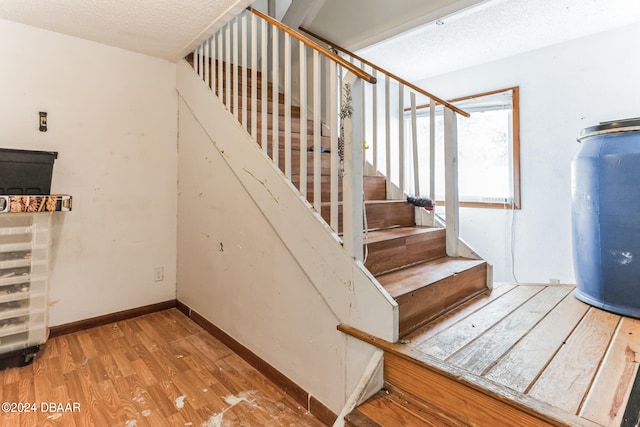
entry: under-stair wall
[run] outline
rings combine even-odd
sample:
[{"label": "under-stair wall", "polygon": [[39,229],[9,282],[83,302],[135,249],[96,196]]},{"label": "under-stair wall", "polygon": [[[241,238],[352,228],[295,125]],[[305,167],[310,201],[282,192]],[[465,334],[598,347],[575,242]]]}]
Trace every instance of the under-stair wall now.
[{"label": "under-stair wall", "polygon": [[177,88],[179,93],[178,274],[178,299],[230,335],[338,414],[377,350],[337,331],[336,326],[343,322],[394,342],[397,337],[397,305],[360,264],[346,254],[337,240],[318,219],[292,185],[288,182],[187,63],[183,62],[177,65]]}]

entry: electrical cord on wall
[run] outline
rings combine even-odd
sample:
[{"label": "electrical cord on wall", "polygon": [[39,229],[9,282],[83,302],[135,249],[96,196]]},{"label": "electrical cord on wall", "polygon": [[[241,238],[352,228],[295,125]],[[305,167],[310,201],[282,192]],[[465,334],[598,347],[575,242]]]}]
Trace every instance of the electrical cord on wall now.
[{"label": "electrical cord on wall", "polygon": [[363,264],[367,262],[366,261],[368,256],[368,224],[366,210],[366,204],[365,199],[363,194],[363,212],[364,234],[364,238],[366,243],[364,245],[364,249]]},{"label": "electrical cord on wall", "polygon": [[511,266],[511,272],[514,282],[518,284],[518,280],[515,273],[515,255],[514,251],[515,237],[514,229],[515,223],[515,204],[513,200],[511,202],[511,213],[510,236],[510,244]]}]

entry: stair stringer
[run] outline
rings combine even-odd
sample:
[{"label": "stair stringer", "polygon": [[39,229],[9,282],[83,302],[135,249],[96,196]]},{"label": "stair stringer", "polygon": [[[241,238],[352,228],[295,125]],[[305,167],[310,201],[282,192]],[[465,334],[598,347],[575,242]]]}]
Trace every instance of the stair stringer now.
[{"label": "stair stringer", "polygon": [[[347,255],[337,237],[303,197],[236,121],[220,101],[184,60],[176,68],[176,87],[182,101],[186,104],[218,154],[250,197],[300,267],[335,318],[335,324],[347,324],[394,342],[398,339],[398,305],[362,264]],[[334,411],[339,413],[377,349],[343,336],[336,330],[343,347],[342,351],[327,347],[327,357],[339,357],[344,368],[343,378],[323,378],[325,384],[333,382],[334,395],[338,383],[342,391],[340,397],[330,396],[307,387],[308,392],[316,396]],[[314,366],[308,366],[308,371],[303,373],[288,370],[293,363],[285,363],[281,360],[272,360],[270,350],[252,348],[252,343],[240,337],[240,341],[295,382],[304,386]],[[216,316],[205,312],[201,313],[205,318]],[[203,306],[206,301],[197,301],[197,305]],[[303,365],[306,361],[295,361]],[[215,324],[214,319],[207,318]]]}]

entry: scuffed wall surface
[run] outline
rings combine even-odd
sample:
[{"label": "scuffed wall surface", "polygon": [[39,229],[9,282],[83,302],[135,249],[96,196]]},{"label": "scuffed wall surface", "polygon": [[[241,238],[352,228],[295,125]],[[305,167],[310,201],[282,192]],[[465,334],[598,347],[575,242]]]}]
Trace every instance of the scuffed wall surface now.
[{"label": "scuffed wall surface", "polygon": [[178,299],[197,311],[338,413],[373,354],[373,349],[361,343],[350,343],[335,327],[340,323],[350,323],[389,339],[393,338],[395,307],[376,287],[367,282],[365,274],[351,261],[310,211],[213,95],[205,90],[185,63],[178,66],[178,90],[183,97],[179,103]]}]

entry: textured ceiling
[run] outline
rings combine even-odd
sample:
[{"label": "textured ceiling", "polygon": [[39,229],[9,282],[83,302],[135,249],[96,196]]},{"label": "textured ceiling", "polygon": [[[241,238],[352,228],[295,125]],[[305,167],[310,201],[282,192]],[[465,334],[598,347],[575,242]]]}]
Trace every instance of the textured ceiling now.
[{"label": "textured ceiling", "polygon": [[215,29],[241,10],[251,4],[253,0],[50,0],[0,0],[0,18],[82,38],[170,60],[177,61]]},{"label": "textured ceiling", "polygon": [[383,0],[324,0],[317,12],[309,22],[304,21],[303,26],[315,33],[331,41],[352,51],[381,41],[418,26],[435,20],[452,13],[472,6],[486,0],[403,0],[399,1]]},{"label": "textured ceiling", "polygon": [[[417,81],[432,76],[492,61],[569,40],[640,22],[640,0],[492,0],[474,8],[441,19],[442,25],[430,24],[357,52],[363,57],[410,81]],[[621,47],[621,54],[636,54],[638,40],[630,40],[628,46]],[[596,61],[598,52],[593,52]]]}]

